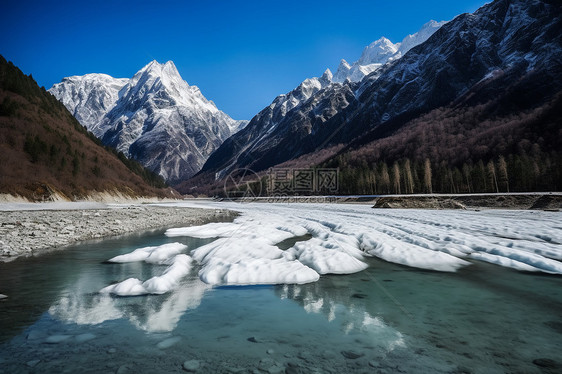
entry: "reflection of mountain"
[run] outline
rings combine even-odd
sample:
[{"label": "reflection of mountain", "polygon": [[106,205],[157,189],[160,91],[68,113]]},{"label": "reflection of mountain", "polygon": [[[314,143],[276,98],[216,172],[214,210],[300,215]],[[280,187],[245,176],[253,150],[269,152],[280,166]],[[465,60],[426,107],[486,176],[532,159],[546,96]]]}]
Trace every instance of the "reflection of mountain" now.
[{"label": "reflection of mountain", "polygon": [[65,290],[62,295],[49,309],[49,313],[54,317],[69,323],[75,323],[81,325],[95,325],[110,320],[126,318],[138,329],[150,332],[170,332],[175,329],[181,317],[187,310],[194,309],[198,307],[205,292],[209,287],[200,281],[196,276],[183,281],[179,289],[165,295],[142,297],[116,298],[107,295],[83,293],[78,280],[78,287]]},{"label": "reflection of mountain", "polygon": [[[309,313],[324,314],[330,323],[339,323],[341,329],[345,334],[364,333],[377,337],[376,341],[370,342],[382,351],[387,353],[401,347],[406,347],[405,338],[401,332],[386,324],[381,317],[371,314],[362,295],[354,294],[353,288],[347,287],[327,287],[320,282],[304,285],[286,285],[277,288],[276,294],[283,299],[290,299],[298,303]],[[359,350],[355,353],[362,354]]]}]

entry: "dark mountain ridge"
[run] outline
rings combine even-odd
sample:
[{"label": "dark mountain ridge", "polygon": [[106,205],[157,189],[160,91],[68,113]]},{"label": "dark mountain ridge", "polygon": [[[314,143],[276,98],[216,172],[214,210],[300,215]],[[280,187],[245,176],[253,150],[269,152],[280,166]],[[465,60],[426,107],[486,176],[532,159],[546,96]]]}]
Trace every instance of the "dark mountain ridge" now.
[{"label": "dark mountain ridge", "polygon": [[562,88],[562,32],[561,7],[559,2],[544,0],[497,0],[483,6],[473,14],[462,14],[440,28],[425,42],[413,48],[402,57],[385,65],[382,69],[366,77],[359,83],[333,83],[319,90],[301,105],[289,111],[272,126],[269,106],[254,117],[246,128],[230,138],[210,156],[200,173],[223,177],[236,168],[244,167],[259,171],[294,158],[337,144],[351,144],[353,148],[393,135],[411,121],[438,108],[470,108],[487,103],[487,110],[481,113],[480,120],[516,115],[548,104]]}]

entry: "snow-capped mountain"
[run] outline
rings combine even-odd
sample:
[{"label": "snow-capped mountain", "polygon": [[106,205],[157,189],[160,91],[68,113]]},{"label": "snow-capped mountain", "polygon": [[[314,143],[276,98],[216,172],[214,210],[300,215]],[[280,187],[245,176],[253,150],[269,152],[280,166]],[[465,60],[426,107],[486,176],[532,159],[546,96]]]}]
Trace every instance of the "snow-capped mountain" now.
[{"label": "snow-capped mountain", "polygon": [[[516,91],[522,99],[505,105],[516,105],[518,110],[534,107],[561,89],[562,75],[562,17],[558,6],[546,0],[497,0],[484,6],[472,14],[463,14],[443,25],[424,42],[412,48],[414,37],[407,37],[402,51],[383,40],[368,51],[365,61],[377,61],[375,56],[389,56],[385,51],[404,54],[391,60],[357,83],[348,78],[343,83],[333,83],[318,88],[314,94],[279,116],[272,115],[286,97],[295,96],[297,90],[276,100],[252,119],[246,128],[230,138],[208,159],[201,172],[221,177],[235,168],[246,167],[259,171],[310,152],[336,144],[346,143],[377,131],[378,137],[391,132],[407,120],[435,108],[455,102],[476,103],[497,99],[501,93]],[[422,40],[430,31],[422,33]]]},{"label": "snow-capped mountain", "polygon": [[85,76],[65,78],[62,82],[54,86],[49,91],[65,104],[78,120],[106,144],[141,162],[145,166],[163,176],[167,181],[174,182],[188,178],[197,172],[211,153],[227,138],[245,125],[248,121],[236,121],[218,109],[212,101],[207,100],[196,86],[191,86],[182,79],[173,62],[169,61],[163,65],[153,60],[130,79],[115,79],[103,74],[89,74]]},{"label": "snow-capped mountain", "polygon": [[114,78],[105,74],[87,74],[83,76],[73,76],[65,78],[59,83],[53,85],[49,92],[59,99],[81,124],[89,129],[96,125],[115,104],[119,97],[119,92],[127,83],[129,79],[119,78]]},{"label": "snow-capped mountain", "polygon": [[383,37],[375,41],[364,49],[359,59],[351,65],[343,58],[333,78],[333,82],[342,83],[348,79],[353,82],[359,82],[366,76],[381,68],[386,63],[400,58],[412,48],[424,42],[436,31],[447,22],[445,21],[437,22],[432,20],[422,26],[422,27],[417,33],[408,35],[400,43],[393,43],[388,39]]},{"label": "snow-capped mountain", "polygon": [[[328,68],[321,77],[308,78],[292,91],[286,94],[279,95],[272,103],[253,118],[246,132],[238,134],[231,142],[227,142],[217,155],[213,155],[213,159],[224,156],[230,159],[218,173],[215,177],[220,178],[227,174],[236,165],[242,162],[238,157],[243,157],[246,152],[268,149],[271,145],[280,142],[275,138],[285,136],[276,131],[279,124],[285,121],[308,121],[300,117],[300,106],[315,105],[323,97],[335,93],[329,100],[335,100],[334,105],[322,105],[322,109],[314,108],[315,117],[320,117],[322,121],[327,120],[338,113],[335,107],[341,106],[345,107],[349,102],[355,100],[353,90],[346,84],[360,81],[367,75],[379,69],[387,63],[398,59],[410,49],[426,40],[446,22],[429,21],[416,33],[408,36],[400,43],[393,44],[390,40],[384,37],[372,43],[364,49],[360,59],[351,66],[346,61],[342,60],[335,76]],[[296,143],[291,143],[282,153],[292,155],[291,150],[300,146]],[[298,131],[307,131],[308,124]],[[329,89],[326,94],[320,93],[325,89]],[[332,83],[346,83],[342,86]],[[299,118],[292,118],[293,113]],[[251,162],[252,155],[246,162]],[[306,103],[312,98],[312,103]],[[295,150],[296,154],[300,152]]]}]

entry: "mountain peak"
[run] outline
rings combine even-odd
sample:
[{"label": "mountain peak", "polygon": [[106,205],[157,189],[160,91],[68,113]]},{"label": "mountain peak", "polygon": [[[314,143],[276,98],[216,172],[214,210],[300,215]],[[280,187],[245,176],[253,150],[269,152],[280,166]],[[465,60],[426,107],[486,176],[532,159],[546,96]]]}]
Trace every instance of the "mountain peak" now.
[{"label": "mountain peak", "polygon": [[330,69],[328,67],[323,74],[320,79],[320,81],[325,81],[323,82],[329,83],[332,81],[333,75]]},{"label": "mountain peak", "polygon": [[448,22],[445,21],[438,22],[434,20],[430,20],[421,27],[418,32],[406,36],[399,45],[399,49],[398,50],[402,55],[408,52],[412,48],[424,42],[434,33],[442,26]]},{"label": "mountain peak", "polygon": [[398,59],[412,48],[424,42],[437,30],[447,22],[445,21],[438,22],[431,20],[422,26],[418,32],[407,36],[399,43],[394,43],[384,36],[366,46],[360,57],[357,61],[350,65],[346,60],[342,59],[334,76],[332,81],[338,83],[343,83],[348,79],[354,82],[360,81],[366,76],[377,70],[388,62]]},{"label": "mountain peak", "polygon": [[387,62],[389,57],[395,54],[398,50],[398,46],[393,43],[385,37],[381,37],[381,38],[373,42],[363,50],[363,52],[358,62],[361,65],[365,65],[377,63],[378,64],[383,64]]},{"label": "mountain peak", "polygon": [[156,60],[153,60],[145,66],[136,73],[135,76],[139,75],[140,76],[146,74],[163,77],[161,76],[176,77],[181,77],[174,63],[170,60],[165,63],[160,63]]}]

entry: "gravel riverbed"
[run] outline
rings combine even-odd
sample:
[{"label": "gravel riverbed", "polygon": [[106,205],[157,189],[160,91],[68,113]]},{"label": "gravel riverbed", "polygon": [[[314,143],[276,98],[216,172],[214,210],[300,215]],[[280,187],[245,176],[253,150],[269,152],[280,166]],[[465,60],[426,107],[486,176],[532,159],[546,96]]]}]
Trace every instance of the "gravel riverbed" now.
[{"label": "gravel riverbed", "polygon": [[222,209],[204,209],[169,207],[142,205],[130,205],[88,209],[56,210],[28,210],[0,211],[0,262],[6,262],[21,257],[33,256],[60,248],[81,241],[170,226],[179,225],[186,226],[203,223],[210,220],[235,218],[236,213]]}]

